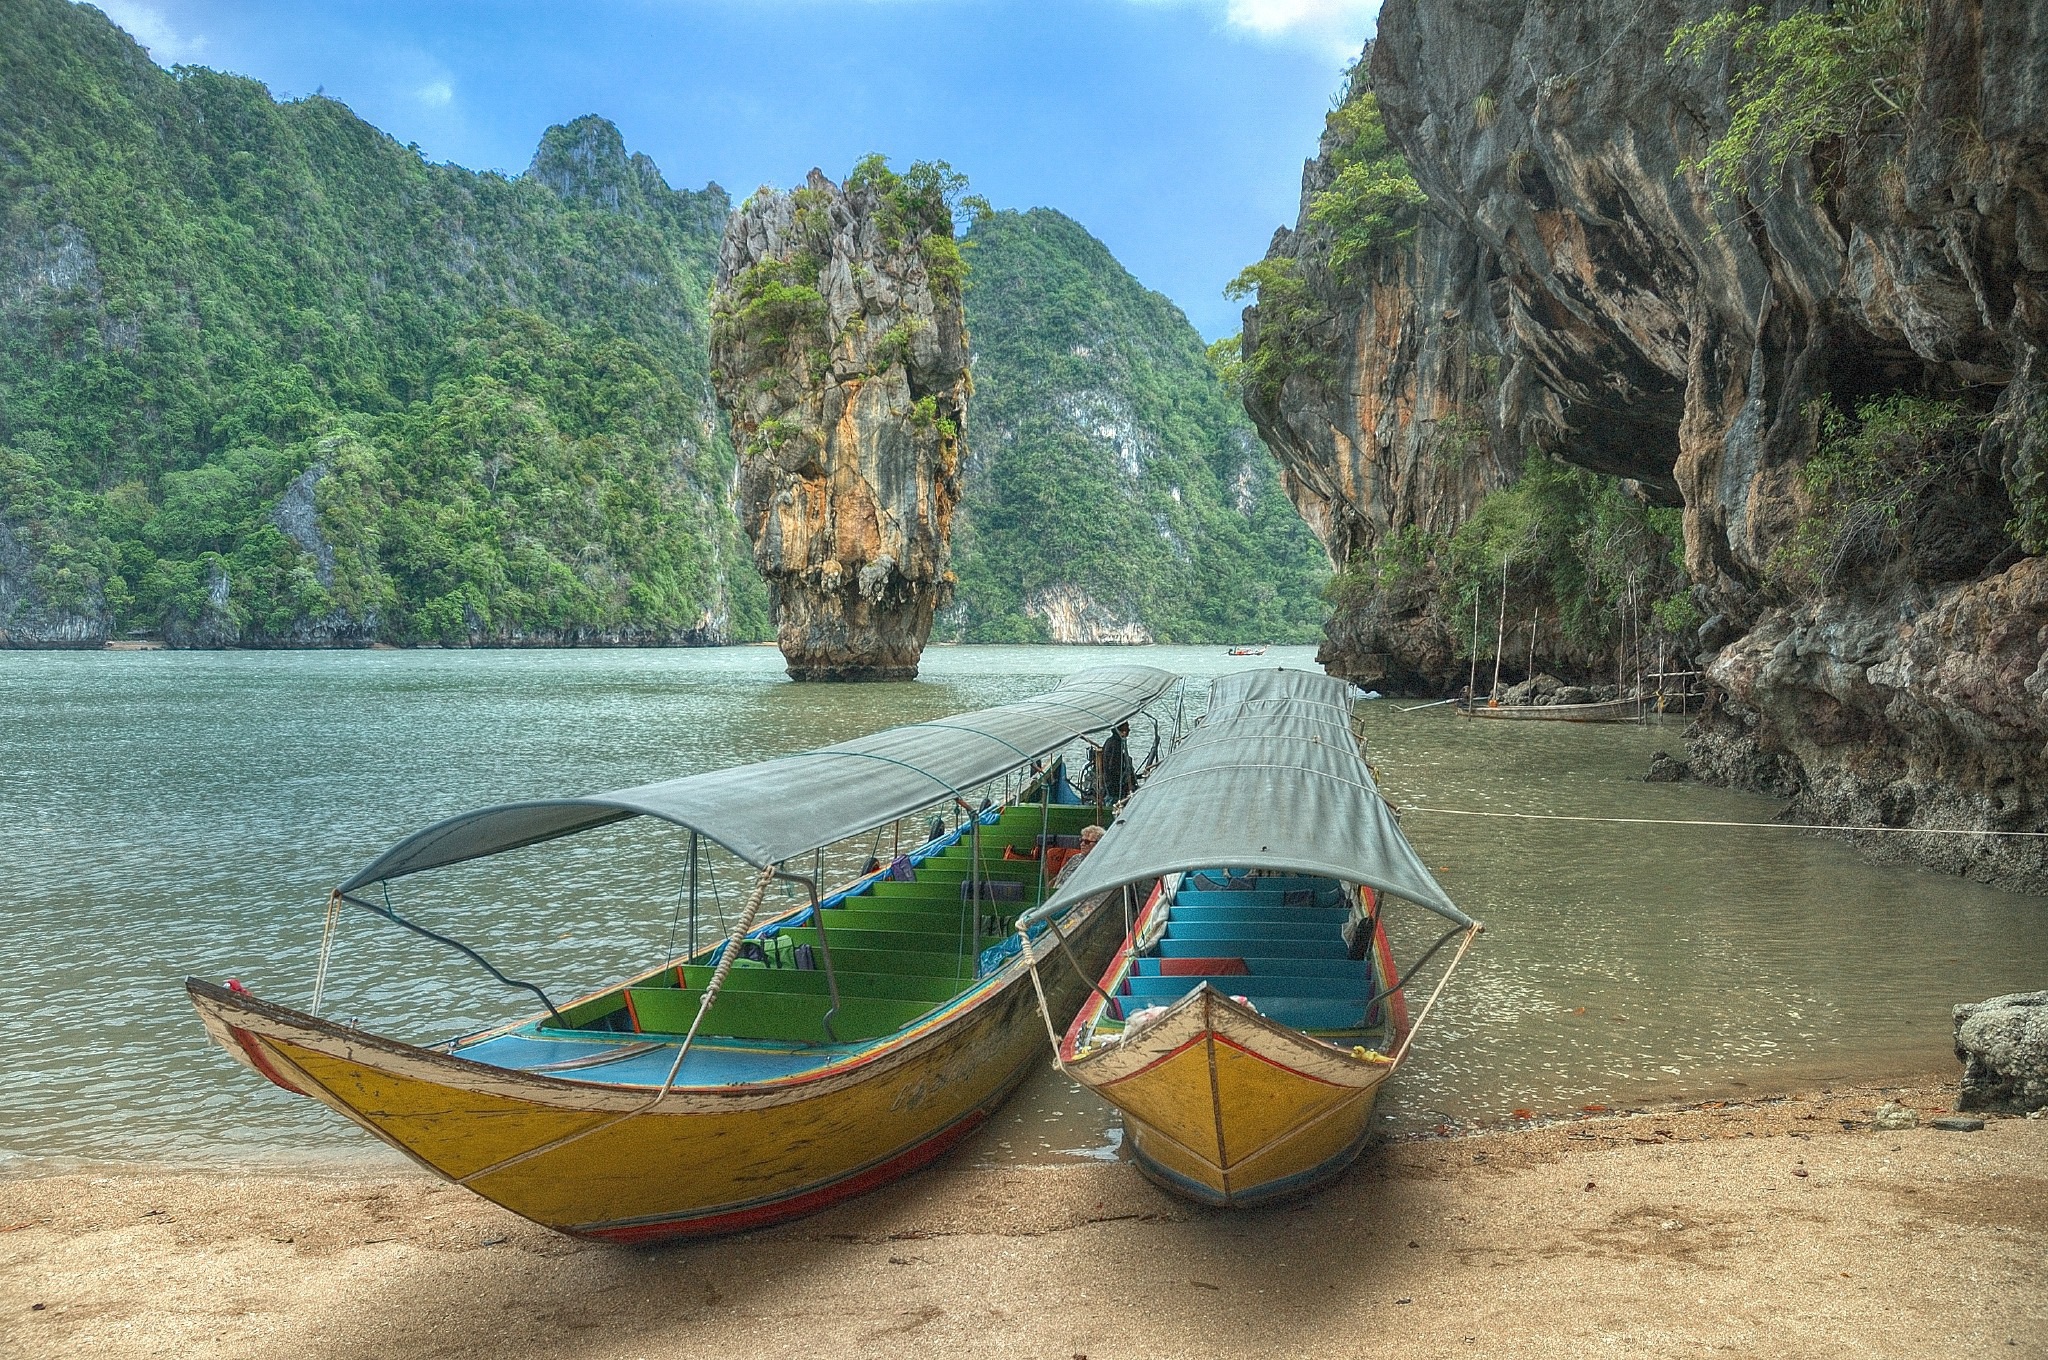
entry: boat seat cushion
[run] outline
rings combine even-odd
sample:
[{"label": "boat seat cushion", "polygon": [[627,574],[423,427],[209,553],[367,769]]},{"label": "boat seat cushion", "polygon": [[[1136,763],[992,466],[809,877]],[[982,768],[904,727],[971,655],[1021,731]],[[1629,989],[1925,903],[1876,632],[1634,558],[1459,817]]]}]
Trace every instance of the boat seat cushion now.
[{"label": "boat seat cushion", "polygon": [[1244,958],[1234,957],[1204,957],[1198,958],[1160,959],[1159,976],[1224,976],[1247,975],[1251,972]]}]

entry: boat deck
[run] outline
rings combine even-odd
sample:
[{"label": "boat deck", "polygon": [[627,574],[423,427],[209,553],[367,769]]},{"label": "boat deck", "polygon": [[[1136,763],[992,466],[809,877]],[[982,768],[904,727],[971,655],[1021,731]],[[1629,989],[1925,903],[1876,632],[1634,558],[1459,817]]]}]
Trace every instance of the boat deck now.
[{"label": "boat deck", "polygon": [[[984,970],[982,952],[1005,941],[1016,917],[1041,901],[1041,836],[1052,843],[1048,872],[1079,847],[1078,835],[1098,816],[1094,806],[1018,804],[982,815],[979,870],[964,826],[912,855],[909,881],[873,874],[821,903],[823,930],[806,910],[752,932],[748,942],[764,957],[736,959],[677,1079],[687,1085],[714,1085],[772,1080],[826,1068],[867,1050],[971,990]],[[562,1009],[563,1025],[549,1020],[451,1045],[448,1051],[467,1060],[587,1082],[627,1085],[661,1084],[726,944],[722,942],[689,961],[666,966]],[[836,1011],[824,963],[828,949],[838,990]]]},{"label": "boat deck", "polygon": [[1332,880],[1306,877],[1251,876],[1222,869],[1186,874],[1170,902],[1163,904],[1164,927],[1133,959],[1114,990],[1114,1009],[1123,1013],[1104,1016],[1100,1028],[1107,1033],[1145,1007],[1169,1005],[1205,981],[1224,995],[1243,997],[1262,1014],[1286,1027],[1327,1035],[1372,1033],[1385,1027],[1383,1016],[1365,1014],[1365,1005],[1378,984],[1371,959],[1350,959],[1341,931],[1349,913],[1347,889]]}]

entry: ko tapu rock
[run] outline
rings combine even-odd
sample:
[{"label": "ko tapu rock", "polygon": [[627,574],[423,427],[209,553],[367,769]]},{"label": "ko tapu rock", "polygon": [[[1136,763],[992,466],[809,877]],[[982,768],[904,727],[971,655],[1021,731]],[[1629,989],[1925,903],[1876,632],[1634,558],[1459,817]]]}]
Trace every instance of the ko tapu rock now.
[{"label": "ko tapu rock", "polygon": [[872,156],[837,186],[815,169],[800,189],[756,192],[730,219],[723,239],[713,298],[712,379],[739,451],[737,504],[759,568],[775,595],[778,639],[793,678],[831,680],[913,678],[936,611],[950,599],[949,534],[958,498],[970,360],[961,298],[965,272],[948,200],[960,183],[943,165],[918,164],[900,175]]}]

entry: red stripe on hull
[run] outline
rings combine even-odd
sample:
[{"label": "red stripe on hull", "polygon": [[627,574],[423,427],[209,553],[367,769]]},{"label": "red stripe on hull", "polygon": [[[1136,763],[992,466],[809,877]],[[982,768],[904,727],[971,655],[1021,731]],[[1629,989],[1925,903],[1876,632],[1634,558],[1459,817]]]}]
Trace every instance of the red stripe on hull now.
[{"label": "red stripe on hull", "polygon": [[231,1027],[231,1031],[239,1046],[257,1071],[275,1085],[289,1092],[303,1096],[309,1093],[283,1077],[264,1053],[256,1037],[247,1030]]},{"label": "red stripe on hull", "polygon": [[780,1200],[733,1211],[682,1220],[635,1224],[613,1228],[563,1229],[575,1236],[620,1244],[641,1244],[681,1237],[706,1237],[742,1232],[814,1213],[914,1172],[936,1160],[985,1122],[991,1110],[979,1108],[954,1124],[889,1159],[838,1182]]}]

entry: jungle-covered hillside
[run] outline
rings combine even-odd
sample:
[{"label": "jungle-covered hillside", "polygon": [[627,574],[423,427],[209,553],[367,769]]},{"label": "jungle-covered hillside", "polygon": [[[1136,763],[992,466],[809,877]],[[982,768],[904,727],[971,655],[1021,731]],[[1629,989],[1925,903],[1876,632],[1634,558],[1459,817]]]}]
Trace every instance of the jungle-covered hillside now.
[{"label": "jungle-covered hillside", "polygon": [[[0,6],[0,645],[90,645],[127,635],[201,646],[719,642],[769,637],[771,603],[732,509],[735,455],[708,388],[708,287],[730,202],[720,186],[677,191],[598,116],[551,128],[518,177],[432,164],[322,95],[278,101],[260,82],[191,66],[165,70],[95,9],[52,0]],[[965,523],[953,551],[961,588],[944,632],[977,640],[1308,637],[1320,622],[1321,555],[1278,491],[1277,468],[1205,361],[1199,337],[1169,302],[1141,287],[1073,221],[1044,210],[984,217],[967,254],[977,390],[969,415]]]},{"label": "jungle-covered hillside", "polygon": [[1140,285],[1084,227],[1054,210],[985,214],[970,232],[967,315],[976,354],[964,512],[955,534],[959,586],[955,625],[971,640],[1308,640],[1320,626],[1327,559],[1281,488],[1278,465],[1257,438],[1232,391],[1211,366],[1199,335],[1169,299]]}]

